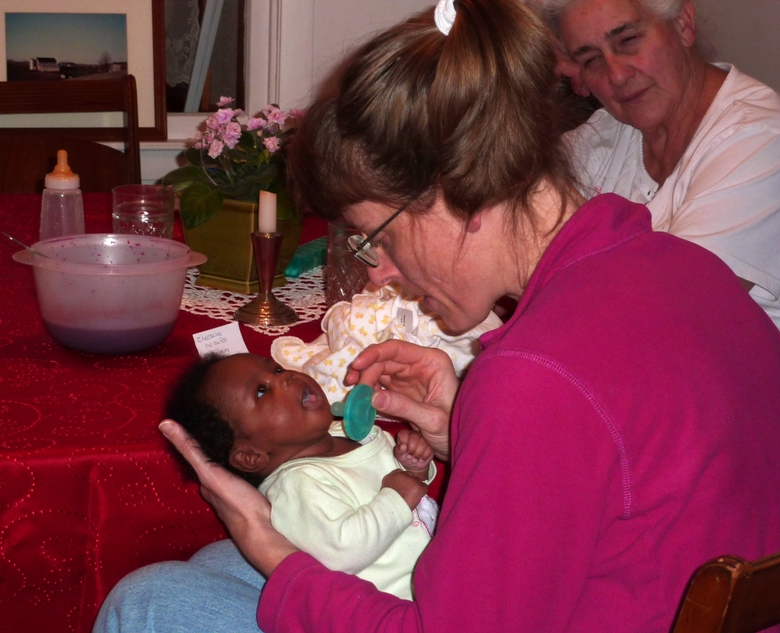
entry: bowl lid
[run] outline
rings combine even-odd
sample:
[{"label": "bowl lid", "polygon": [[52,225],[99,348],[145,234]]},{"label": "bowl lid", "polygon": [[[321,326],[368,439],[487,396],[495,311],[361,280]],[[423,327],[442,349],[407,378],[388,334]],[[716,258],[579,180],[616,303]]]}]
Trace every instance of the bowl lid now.
[{"label": "bowl lid", "polygon": [[91,275],[142,275],[153,274],[201,265],[207,260],[204,255],[192,251],[186,244],[170,239],[148,236],[116,234],[85,234],[53,238],[35,243],[32,247],[48,257],[37,256],[25,250],[14,253],[13,260],[42,269],[65,273]]}]

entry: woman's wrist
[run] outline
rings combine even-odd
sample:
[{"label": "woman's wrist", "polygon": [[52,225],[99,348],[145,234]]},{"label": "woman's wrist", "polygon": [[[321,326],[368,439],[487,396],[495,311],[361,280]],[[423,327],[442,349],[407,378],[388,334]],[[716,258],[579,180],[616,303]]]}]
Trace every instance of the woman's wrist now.
[{"label": "woman's wrist", "polygon": [[241,543],[237,542],[234,535],[234,540],[248,562],[260,572],[267,579],[287,557],[299,551],[296,547],[278,532],[274,531],[265,534],[261,537],[243,539]]}]

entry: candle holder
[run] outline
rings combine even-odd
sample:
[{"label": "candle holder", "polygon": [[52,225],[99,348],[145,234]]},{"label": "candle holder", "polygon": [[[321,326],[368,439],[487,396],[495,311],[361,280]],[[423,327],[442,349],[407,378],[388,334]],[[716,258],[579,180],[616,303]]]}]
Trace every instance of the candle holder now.
[{"label": "candle holder", "polygon": [[272,290],[275,273],[281,248],[282,236],[280,232],[268,233],[256,231],[251,235],[258,272],[260,291],[255,298],[237,310],[234,314],[234,319],[240,322],[255,325],[266,325],[271,326],[292,324],[299,320],[294,310],[277,299],[273,294]]}]

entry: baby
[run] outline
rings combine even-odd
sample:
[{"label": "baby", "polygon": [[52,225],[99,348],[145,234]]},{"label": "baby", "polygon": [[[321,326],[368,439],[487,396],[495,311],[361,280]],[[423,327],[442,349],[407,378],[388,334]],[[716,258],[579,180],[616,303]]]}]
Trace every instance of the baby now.
[{"label": "baby", "polygon": [[361,444],[347,438],[331,413],[328,401],[317,381],[303,373],[285,370],[272,359],[250,354],[205,357],[184,374],[172,392],[166,415],[176,420],[198,441],[209,458],[254,484],[270,500],[272,525],[298,547],[332,569],[355,574],[387,592],[406,599],[412,599],[411,575],[417,559],[431,538],[435,504],[424,494],[435,473],[432,450],[418,433],[405,429],[398,432],[398,444],[376,425]]}]

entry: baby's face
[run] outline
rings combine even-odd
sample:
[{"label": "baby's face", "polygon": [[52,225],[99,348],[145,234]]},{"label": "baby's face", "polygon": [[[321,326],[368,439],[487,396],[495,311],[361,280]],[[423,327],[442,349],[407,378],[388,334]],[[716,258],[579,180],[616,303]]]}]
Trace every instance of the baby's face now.
[{"label": "baby's face", "polygon": [[206,387],[206,396],[230,422],[236,436],[236,448],[255,451],[269,456],[269,462],[257,471],[266,475],[289,459],[306,456],[311,448],[328,437],[328,431],[333,420],[328,401],[322,389],[314,379],[300,372],[285,370],[272,359],[250,354],[240,354],[227,357],[212,367]]}]

